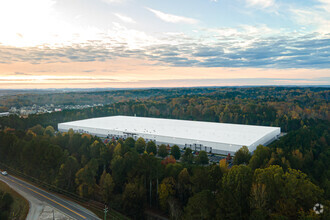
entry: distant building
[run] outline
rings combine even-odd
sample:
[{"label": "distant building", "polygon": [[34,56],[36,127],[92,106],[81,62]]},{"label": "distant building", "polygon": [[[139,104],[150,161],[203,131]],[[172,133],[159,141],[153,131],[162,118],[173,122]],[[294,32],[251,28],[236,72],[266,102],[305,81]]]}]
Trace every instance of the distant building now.
[{"label": "distant building", "polygon": [[2,112],[1,114],[0,112],[0,117],[9,116],[11,114],[8,112]]},{"label": "distant building", "polygon": [[95,118],[58,124],[58,131],[65,132],[72,128],[75,132],[87,133],[101,137],[116,138],[123,138],[132,137],[135,139],[141,137],[148,141],[153,140],[157,145],[162,144],[177,145],[181,148],[190,148],[197,151],[204,150],[208,152],[220,154],[229,154],[234,155],[236,151],[243,146],[247,146],[252,153],[259,144],[266,145],[279,137],[281,128],[277,127],[257,126],[233,124],[195,121],[140,117],[122,116],[112,116],[110,117]]}]

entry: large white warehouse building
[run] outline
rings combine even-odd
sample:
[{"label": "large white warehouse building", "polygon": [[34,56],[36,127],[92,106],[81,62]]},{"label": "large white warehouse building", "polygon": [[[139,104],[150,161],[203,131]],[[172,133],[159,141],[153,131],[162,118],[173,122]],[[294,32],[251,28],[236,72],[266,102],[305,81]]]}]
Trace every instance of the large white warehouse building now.
[{"label": "large white warehouse building", "polygon": [[166,119],[141,117],[121,116],[112,116],[110,117],[95,118],[63,123],[58,124],[58,131],[65,132],[72,128],[75,132],[87,133],[101,137],[108,137],[123,138],[132,137],[135,139],[141,137],[148,141],[155,141],[157,145],[162,144],[177,145],[182,148],[188,147],[194,150],[206,150],[204,151],[220,154],[233,154],[243,146],[247,146],[252,153],[259,144],[265,145],[276,139],[280,134],[280,127],[257,126],[221,123],[195,121]]}]

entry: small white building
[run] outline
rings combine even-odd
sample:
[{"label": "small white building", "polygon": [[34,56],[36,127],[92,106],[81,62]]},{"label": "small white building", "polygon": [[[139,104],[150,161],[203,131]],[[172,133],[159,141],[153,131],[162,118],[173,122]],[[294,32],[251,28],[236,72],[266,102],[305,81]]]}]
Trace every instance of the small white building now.
[{"label": "small white building", "polygon": [[252,153],[259,144],[266,145],[278,138],[281,132],[279,127],[258,126],[222,123],[167,119],[141,117],[123,116],[113,116],[109,117],[105,117],[82,120],[63,123],[58,124],[58,130],[62,132],[66,132],[70,129],[80,133],[87,133],[101,137],[118,138],[123,138],[132,137],[136,139],[140,137],[144,138],[147,142],[153,140],[157,145],[162,144],[177,145],[181,148],[190,148],[197,151],[202,150],[218,154],[233,154],[243,146],[247,146]]},{"label": "small white building", "polygon": [[11,114],[8,112],[2,112],[1,114],[0,112],[0,117],[10,116],[9,115]]}]

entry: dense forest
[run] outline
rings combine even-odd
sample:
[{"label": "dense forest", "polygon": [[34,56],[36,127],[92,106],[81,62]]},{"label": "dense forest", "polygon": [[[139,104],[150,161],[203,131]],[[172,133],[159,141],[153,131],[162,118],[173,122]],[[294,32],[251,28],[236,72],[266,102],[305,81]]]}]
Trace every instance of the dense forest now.
[{"label": "dense forest", "polygon": [[[83,198],[102,202],[132,218],[141,219],[145,218],[145,210],[160,210],[172,219],[330,219],[330,179],[329,94],[329,90],[317,88],[268,88],[228,88],[190,89],[196,92],[189,92],[189,89],[162,90],[156,90],[156,95],[152,96],[149,90],[149,97],[124,100],[104,106],[76,111],[66,111],[40,115],[32,115],[27,118],[20,118],[14,115],[0,118],[0,163],[66,191],[76,194]],[[206,152],[202,152],[194,156],[189,148],[182,155],[177,147],[157,146],[152,142],[147,143],[141,138],[136,141],[133,139],[104,141],[96,137],[71,131],[64,133],[56,132],[56,126],[58,122],[117,114],[198,120],[234,123],[279,126],[288,134],[269,146],[259,146],[252,155],[245,146],[236,153],[232,165],[230,156],[216,164],[209,164]],[[318,215],[312,209],[317,202],[324,205],[323,213]]]}]

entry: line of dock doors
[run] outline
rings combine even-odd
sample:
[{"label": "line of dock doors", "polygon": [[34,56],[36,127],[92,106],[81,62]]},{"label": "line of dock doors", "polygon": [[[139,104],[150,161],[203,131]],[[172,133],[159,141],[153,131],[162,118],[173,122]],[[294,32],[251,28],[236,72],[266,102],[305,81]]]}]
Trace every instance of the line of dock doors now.
[{"label": "line of dock doors", "polygon": [[[122,138],[125,139],[129,137],[131,137],[135,140],[139,139],[138,138],[138,136],[134,134],[135,135],[131,134],[133,135],[129,134],[117,135],[113,134],[109,134],[108,133],[107,138],[113,138],[118,139]],[[143,139],[147,142],[152,141],[156,143],[156,139],[151,139],[145,138]]]},{"label": "line of dock doors", "polygon": [[185,148],[189,148],[196,151],[200,151],[203,150],[207,152],[212,153],[212,147],[208,147],[201,144],[185,144]]}]

